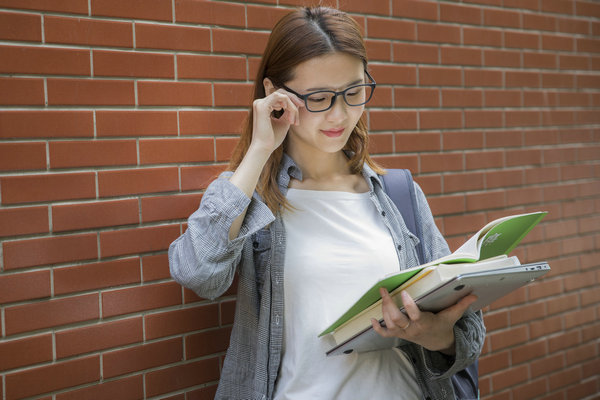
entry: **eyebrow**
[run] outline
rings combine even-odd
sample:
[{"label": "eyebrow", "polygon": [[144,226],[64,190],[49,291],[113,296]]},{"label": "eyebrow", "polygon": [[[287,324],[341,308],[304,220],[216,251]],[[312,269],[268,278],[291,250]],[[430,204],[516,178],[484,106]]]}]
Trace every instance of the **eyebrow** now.
[{"label": "eyebrow", "polygon": [[[304,91],[308,92],[324,90],[331,91],[335,91],[334,89],[325,87],[318,87],[316,88],[309,88]],[[358,79],[345,85],[346,88],[357,84],[363,83],[363,79],[361,78],[359,79]]]}]

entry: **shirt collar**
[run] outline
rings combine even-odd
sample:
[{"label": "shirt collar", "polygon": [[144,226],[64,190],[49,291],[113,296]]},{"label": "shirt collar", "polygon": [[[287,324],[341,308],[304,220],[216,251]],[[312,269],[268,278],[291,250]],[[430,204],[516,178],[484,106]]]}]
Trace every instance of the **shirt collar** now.
[{"label": "shirt collar", "polygon": [[[285,196],[291,180],[293,178],[302,181],[302,172],[290,156],[284,153],[282,159],[278,175],[278,184],[283,195]],[[380,188],[383,186],[379,175],[373,171],[371,167],[365,163],[363,166],[362,173],[369,186],[369,190],[372,192],[377,184]]]}]

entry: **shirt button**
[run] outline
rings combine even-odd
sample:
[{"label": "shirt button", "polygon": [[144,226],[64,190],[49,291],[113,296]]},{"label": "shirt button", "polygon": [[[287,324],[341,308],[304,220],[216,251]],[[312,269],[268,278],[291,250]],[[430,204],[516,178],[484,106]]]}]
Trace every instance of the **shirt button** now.
[{"label": "shirt button", "polygon": [[402,250],[402,246],[400,245],[398,245],[397,248],[399,251]]},{"label": "shirt button", "polygon": [[386,215],[385,211],[382,211],[381,214],[384,218]]}]

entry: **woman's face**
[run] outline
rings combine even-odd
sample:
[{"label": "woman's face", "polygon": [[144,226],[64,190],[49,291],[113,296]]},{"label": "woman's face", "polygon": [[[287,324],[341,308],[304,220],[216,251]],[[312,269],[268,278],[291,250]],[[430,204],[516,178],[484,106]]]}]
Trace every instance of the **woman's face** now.
[{"label": "woman's face", "polygon": [[[351,133],[358,122],[364,110],[364,105],[358,106],[349,106],[344,100],[343,95],[338,95],[331,109],[321,112],[310,112],[304,107],[300,109],[299,125],[290,127],[287,139],[287,150],[293,158],[294,153],[303,152],[305,156],[316,152],[329,153],[335,153],[341,151],[345,146]],[[316,57],[300,64],[294,70],[293,79],[284,85],[290,89],[301,95],[321,90],[327,90],[339,92],[353,85],[365,83],[365,76],[363,62],[358,58],[342,53],[333,53],[327,55]],[[331,103],[328,99],[315,96],[315,102],[309,103],[309,107],[320,107],[317,102],[322,101],[325,107]],[[354,92],[348,91],[347,96],[351,102]]]}]

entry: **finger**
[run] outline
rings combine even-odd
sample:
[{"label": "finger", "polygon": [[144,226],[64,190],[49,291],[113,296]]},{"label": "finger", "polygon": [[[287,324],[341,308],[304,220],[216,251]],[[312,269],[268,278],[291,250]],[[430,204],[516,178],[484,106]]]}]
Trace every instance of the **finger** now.
[{"label": "finger", "polygon": [[299,106],[304,103],[294,95],[281,89],[271,94],[274,99],[273,103],[270,105],[273,118],[279,120],[283,116],[285,116],[285,120],[289,123],[295,125],[299,125]]},{"label": "finger", "polygon": [[408,317],[403,313],[399,309],[385,288],[381,288],[380,292],[382,295],[382,305],[383,309],[382,311],[385,323],[386,322],[387,329],[394,330],[397,328],[405,327],[410,321]]},{"label": "finger", "polygon": [[377,319],[373,318],[371,318],[371,322],[372,326],[376,333],[383,337],[389,337],[390,335],[387,329],[381,326],[381,325]]},{"label": "finger", "polygon": [[401,293],[401,298],[406,312],[411,321],[418,321],[421,316],[421,312],[417,305],[410,295],[404,289]]},{"label": "finger", "polygon": [[460,319],[472,303],[473,304],[477,299],[477,296],[472,294],[462,298],[462,299],[455,304],[438,313],[453,324]]}]

